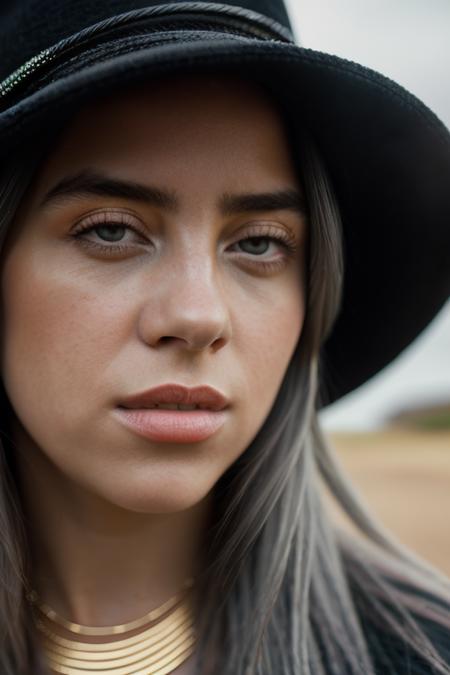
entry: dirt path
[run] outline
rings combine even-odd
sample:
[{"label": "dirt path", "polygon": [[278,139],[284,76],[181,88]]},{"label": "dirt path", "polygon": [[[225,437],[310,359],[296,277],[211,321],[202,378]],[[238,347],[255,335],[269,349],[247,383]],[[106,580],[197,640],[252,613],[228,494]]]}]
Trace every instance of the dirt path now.
[{"label": "dirt path", "polygon": [[[355,434],[334,433],[328,434],[344,467],[372,510],[391,531],[405,544],[450,576],[450,431],[429,432],[394,430],[375,433]],[[346,519],[334,510],[338,520],[346,525]]]}]

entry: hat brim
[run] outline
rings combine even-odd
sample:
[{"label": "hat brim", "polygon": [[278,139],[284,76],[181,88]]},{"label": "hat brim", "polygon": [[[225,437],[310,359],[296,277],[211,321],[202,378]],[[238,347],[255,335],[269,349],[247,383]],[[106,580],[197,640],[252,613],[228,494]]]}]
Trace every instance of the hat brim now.
[{"label": "hat brim", "polygon": [[167,74],[202,71],[232,71],[267,85],[290,112],[291,119],[307,125],[319,148],[334,187],[343,223],[345,266],[343,303],[333,330],[322,349],[319,407],[328,405],[364,383],[394,359],[431,321],[450,295],[450,134],[440,120],[420,101],[396,83],[370,69],[334,56],[290,44],[216,34],[214,39],[192,39],[192,31],[177,31],[176,40],[113,55],[100,62],[88,63],[82,61],[68,74],[60,73],[58,77],[0,113],[1,157],[7,157],[14,145],[32,136],[36,129],[51,125],[74,111],[74,106],[88,101],[109,90]]}]

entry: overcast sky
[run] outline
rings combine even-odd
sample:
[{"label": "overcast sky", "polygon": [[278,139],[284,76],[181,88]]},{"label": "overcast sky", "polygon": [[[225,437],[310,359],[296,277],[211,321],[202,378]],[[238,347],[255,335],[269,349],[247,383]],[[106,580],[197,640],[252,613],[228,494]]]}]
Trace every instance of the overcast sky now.
[{"label": "overcast sky", "polygon": [[[338,55],[370,67],[395,80],[421,99],[450,127],[450,0],[288,0],[287,5],[295,27],[297,40],[302,46]],[[446,399],[450,401],[450,300],[444,309],[417,339],[391,364],[369,382],[331,406],[321,414],[324,427],[330,430],[359,430],[375,428],[381,425],[385,417],[407,406]]]}]

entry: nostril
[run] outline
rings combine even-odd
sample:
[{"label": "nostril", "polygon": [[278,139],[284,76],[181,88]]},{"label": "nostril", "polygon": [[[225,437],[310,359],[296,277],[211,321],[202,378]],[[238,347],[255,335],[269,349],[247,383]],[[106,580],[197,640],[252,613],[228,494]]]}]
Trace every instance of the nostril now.
[{"label": "nostril", "polygon": [[184,341],[183,339],[172,336],[162,336],[160,339],[160,341],[166,343],[166,342],[175,341],[179,341],[183,342]]}]

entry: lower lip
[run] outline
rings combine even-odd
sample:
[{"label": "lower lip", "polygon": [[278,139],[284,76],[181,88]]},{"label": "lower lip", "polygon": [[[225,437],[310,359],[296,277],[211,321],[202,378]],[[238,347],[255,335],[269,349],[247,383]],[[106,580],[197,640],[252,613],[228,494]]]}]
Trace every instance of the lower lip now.
[{"label": "lower lip", "polygon": [[117,408],[116,412],[125,425],[140,435],[153,441],[184,443],[201,441],[207,439],[219,430],[226,420],[226,411],[208,411],[204,410],[178,411],[166,409],[135,409]]}]

